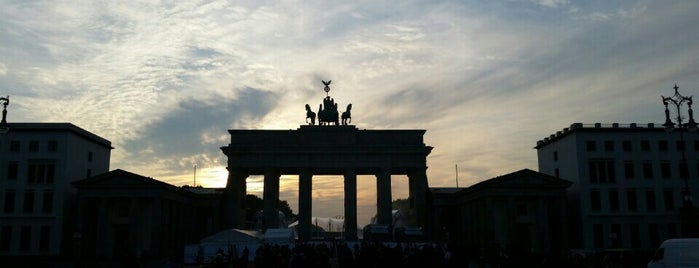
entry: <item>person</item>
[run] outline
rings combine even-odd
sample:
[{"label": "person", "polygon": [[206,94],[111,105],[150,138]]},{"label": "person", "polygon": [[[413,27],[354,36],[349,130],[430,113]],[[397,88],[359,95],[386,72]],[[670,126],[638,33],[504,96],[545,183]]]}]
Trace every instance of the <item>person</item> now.
[{"label": "person", "polygon": [[240,259],[240,267],[245,268],[247,267],[249,255],[249,250],[247,246],[245,246],[243,250],[242,255]]}]

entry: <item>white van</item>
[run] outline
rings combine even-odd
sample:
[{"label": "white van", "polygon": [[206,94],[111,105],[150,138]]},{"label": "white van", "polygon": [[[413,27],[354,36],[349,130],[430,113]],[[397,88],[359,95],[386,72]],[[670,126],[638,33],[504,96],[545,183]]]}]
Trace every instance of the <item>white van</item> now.
[{"label": "white van", "polygon": [[674,268],[685,267],[699,267],[699,238],[689,238],[685,239],[671,239],[664,241],[656,251],[653,257],[647,265],[648,268],[670,267]]}]

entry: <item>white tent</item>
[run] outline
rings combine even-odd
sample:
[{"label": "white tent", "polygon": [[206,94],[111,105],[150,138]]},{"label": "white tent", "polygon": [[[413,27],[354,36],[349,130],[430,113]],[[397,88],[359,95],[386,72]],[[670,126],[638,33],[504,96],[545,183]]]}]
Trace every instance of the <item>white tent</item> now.
[{"label": "white tent", "polygon": [[286,245],[293,246],[295,239],[295,235],[293,229],[289,228],[271,228],[266,231],[264,238],[264,242],[269,244],[273,244]]},{"label": "white tent", "polygon": [[254,253],[261,244],[262,235],[259,231],[232,229],[228,229],[201,239],[199,244],[201,248],[203,256],[202,255],[204,261],[208,260],[217,254],[215,253],[220,249],[226,254],[234,254],[228,250],[234,247],[236,250],[236,256],[241,257],[245,247],[247,247],[249,251],[249,260],[253,260]]}]

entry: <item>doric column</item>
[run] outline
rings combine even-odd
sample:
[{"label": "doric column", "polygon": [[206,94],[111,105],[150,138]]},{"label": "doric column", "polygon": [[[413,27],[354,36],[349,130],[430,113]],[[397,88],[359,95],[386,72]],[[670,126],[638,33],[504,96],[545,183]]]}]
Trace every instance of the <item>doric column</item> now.
[{"label": "doric column", "polygon": [[279,228],[278,206],[279,192],[279,180],[280,174],[276,170],[272,169],[266,169],[264,176],[263,203],[264,226],[263,227],[264,229],[273,228]]},{"label": "doric column", "polygon": [[390,225],[392,222],[392,211],[391,188],[391,176],[390,169],[386,168],[382,168],[376,175],[377,179],[377,220],[379,224],[386,224]]},{"label": "doric column", "polygon": [[355,169],[346,169],[344,176],[344,189],[345,193],[344,198],[344,222],[345,240],[350,241],[357,241],[357,190],[356,185],[357,175]]},{"label": "doric column", "polygon": [[410,182],[410,198],[413,202],[416,216],[415,220],[417,225],[423,228],[423,234],[430,234],[431,229],[428,225],[427,216],[427,205],[428,183],[426,173],[426,168],[420,169],[410,173],[408,175]]},{"label": "doric column", "polygon": [[245,216],[244,203],[246,192],[246,180],[249,175],[237,169],[229,169],[229,174],[223,198],[224,198],[223,211],[221,216],[224,220],[224,228],[245,228]]},{"label": "doric column", "polygon": [[302,168],[299,173],[299,207],[298,232],[299,238],[305,241],[310,240],[311,236],[312,200],[312,174],[308,168]]}]

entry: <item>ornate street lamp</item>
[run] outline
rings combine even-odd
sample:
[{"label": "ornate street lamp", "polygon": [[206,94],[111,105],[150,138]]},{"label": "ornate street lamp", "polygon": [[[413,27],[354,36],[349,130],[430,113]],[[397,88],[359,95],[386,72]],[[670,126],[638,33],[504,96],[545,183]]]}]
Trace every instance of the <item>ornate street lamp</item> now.
[{"label": "ornate street lamp", "polygon": [[[678,92],[679,87],[675,84],[674,88],[675,94],[670,97],[661,96],[665,107],[666,122],[663,125],[669,133],[675,129],[675,123],[670,118],[670,112],[667,104],[673,104],[676,109],[676,119],[680,134],[681,150],[681,174],[683,174],[684,182],[684,188],[682,192],[683,198],[683,206],[692,206],[692,198],[688,180],[688,168],[685,150],[686,145],[684,140],[683,133],[688,130],[696,130],[697,124],[694,120],[693,115],[693,111],[691,107],[692,103],[692,96],[687,97],[682,95]],[[686,102],[688,109],[687,111],[689,118],[688,123],[683,123],[683,119],[681,111],[681,107]]]},{"label": "ornate street lamp", "polygon": [[9,96],[5,96],[7,97],[0,97],[0,104],[3,105],[2,118],[0,122],[0,134],[8,133],[9,129],[7,126],[6,115],[7,117],[7,111],[6,109],[9,103]]},{"label": "ornate street lamp", "polygon": [[[691,106],[693,102],[692,96],[687,97],[682,95],[677,91],[679,87],[675,84],[674,88],[675,94],[670,97],[661,96],[663,103],[665,106],[665,115],[666,119],[663,125],[668,132],[674,131],[676,124],[680,134],[681,151],[680,174],[684,181],[684,186],[682,190],[682,197],[683,205],[681,209],[682,211],[680,216],[683,234],[686,236],[693,232],[688,229],[693,228],[690,223],[693,217],[694,211],[691,192],[689,184],[689,173],[686,155],[686,146],[683,133],[687,131],[695,131],[697,128],[697,124],[694,120],[693,115],[693,111]],[[671,120],[669,107],[667,106],[672,103],[676,109],[676,117],[675,117],[677,124]],[[688,122],[684,123],[681,110],[681,106],[686,103],[687,105]]]}]

